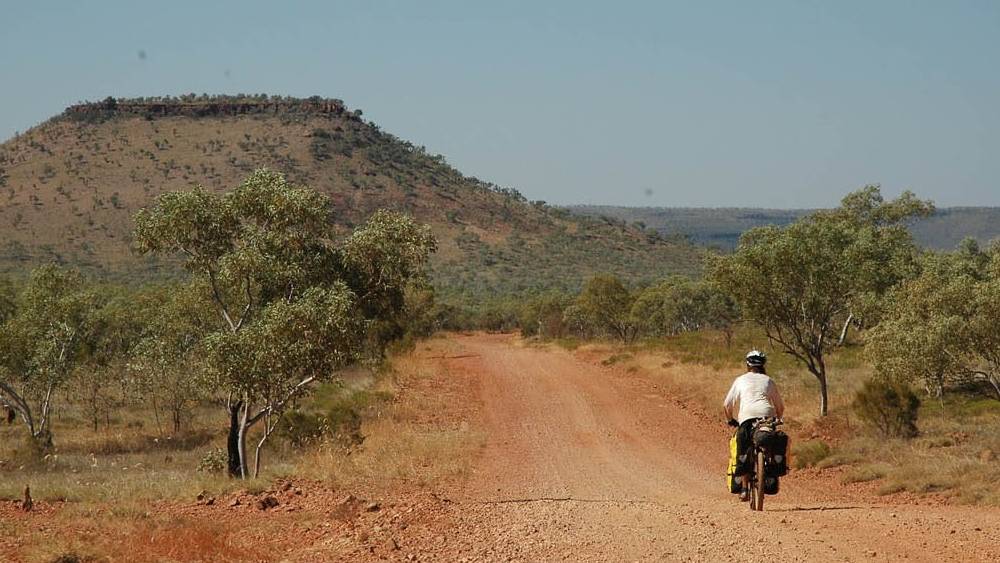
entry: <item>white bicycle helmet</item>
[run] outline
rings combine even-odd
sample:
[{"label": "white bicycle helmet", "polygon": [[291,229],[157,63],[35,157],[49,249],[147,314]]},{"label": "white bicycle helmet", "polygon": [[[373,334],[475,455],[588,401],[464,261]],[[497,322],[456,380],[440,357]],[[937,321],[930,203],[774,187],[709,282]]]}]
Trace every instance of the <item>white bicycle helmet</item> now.
[{"label": "white bicycle helmet", "polygon": [[766,363],[767,359],[766,354],[760,351],[756,350],[751,350],[746,356],[746,362],[748,366],[755,367],[763,367]]}]

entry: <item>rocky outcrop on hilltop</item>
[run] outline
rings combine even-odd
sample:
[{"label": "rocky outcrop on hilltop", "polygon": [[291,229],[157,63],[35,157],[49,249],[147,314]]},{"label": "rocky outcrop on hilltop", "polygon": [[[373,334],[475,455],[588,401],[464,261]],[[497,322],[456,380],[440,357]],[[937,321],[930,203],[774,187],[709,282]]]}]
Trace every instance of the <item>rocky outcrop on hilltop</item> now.
[{"label": "rocky outcrop on hilltop", "polygon": [[253,115],[323,115],[350,118],[360,121],[361,110],[349,111],[341,100],[323,98],[316,96],[304,99],[260,96],[256,97],[230,96],[183,96],[183,97],[120,99],[109,97],[99,102],[85,102],[68,107],[60,117],[80,121],[103,121],[117,117],[139,117],[150,119],[178,116],[196,118]]}]

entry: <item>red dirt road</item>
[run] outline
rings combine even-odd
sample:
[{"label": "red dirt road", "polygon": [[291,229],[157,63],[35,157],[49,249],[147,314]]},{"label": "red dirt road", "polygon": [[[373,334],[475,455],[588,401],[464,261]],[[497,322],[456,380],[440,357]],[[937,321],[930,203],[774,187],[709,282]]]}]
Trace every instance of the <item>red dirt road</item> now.
[{"label": "red dirt road", "polygon": [[486,447],[471,479],[448,490],[450,522],[445,545],[427,546],[424,555],[448,560],[591,561],[861,561],[1000,561],[1000,512],[995,510],[884,504],[875,499],[862,499],[793,473],[783,480],[781,494],[767,498],[764,513],[753,513],[724,490],[727,429],[720,421],[672,401],[653,381],[624,370],[596,365],[561,350],[526,347],[510,336],[452,336],[449,354],[426,361],[439,363],[439,373],[465,378],[479,400]]}]

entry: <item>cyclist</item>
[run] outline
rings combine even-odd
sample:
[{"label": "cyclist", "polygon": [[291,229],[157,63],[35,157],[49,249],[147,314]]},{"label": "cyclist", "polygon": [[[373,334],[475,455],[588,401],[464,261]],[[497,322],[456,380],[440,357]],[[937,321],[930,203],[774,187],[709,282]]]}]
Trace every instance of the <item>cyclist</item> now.
[{"label": "cyclist", "polygon": [[735,379],[724,401],[724,409],[731,426],[737,427],[737,463],[735,475],[740,477],[742,486],[740,496],[741,501],[749,500],[747,449],[750,443],[753,424],[762,417],[783,417],[784,405],[776,385],[766,373],[765,365],[767,358],[763,352],[752,350],[746,356],[746,364],[749,371]]}]

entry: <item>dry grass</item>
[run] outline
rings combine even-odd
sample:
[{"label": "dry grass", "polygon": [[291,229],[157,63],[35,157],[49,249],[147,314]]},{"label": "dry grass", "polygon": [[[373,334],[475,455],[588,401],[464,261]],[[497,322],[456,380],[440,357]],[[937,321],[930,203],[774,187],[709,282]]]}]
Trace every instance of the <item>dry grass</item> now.
[{"label": "dry grass", "polygon": [[[348,446],[334,440],[300,451],[273,437],[264,451],[262,477],[255,482],[238,482],[221,475],[197,471],[200,460],[212,449],[224,447],[226,420],[221,408],[209,406],[197,410],[187,429],[175,436],[156,434],[151,413],[138,408],[126,410],[108,430],[102,427],[96,432],[70,408],[64,408],[54,426],[55,449],[41,458],[27,448],[26,432],[22,425],[0,426],[0,499],[18,500],[27,484],[37,500],[123,505],[132,502],[194,498],[202,489],[218,494],[239,488],[262,487],[278,476],[295,475],[320,478],[342,485],[374,485],[382,483],[430,483],[465,472],[470,455],[482,441],[468,423],[435,418],[455,397],[432,383],[430,368],[405,354],[395,362],[395,371],[379,377],[360,371],[349,375],[342,384],[323,386],[302,406],[307,409],[349,408],[361,413],[363,444]],[[431,346],[447,346],[446,340],[435,340]],[[400,393],[399,384],[406,385],[406,393]]]},{"label": "dry grass", "polygon": [[854,481],[880,480],[878,490],[880,494],[908,493],[918,495],[932,494],[958,503],[1000,505],[1000,490],[996,486],[996,476],[1000,466],[996,458],[1000,448],[1000,407],[995,411],[972,416],[961,416],[961,406],[955,405],[940,410],[940,406],[922,409],[921,436],[912,440],[889,440],[866,434],[859,434],[842,443],[837,449],[855,460]]},{"label": "dry grass", "polygon": [[224,489],[228,480],[223,477],[195,471],[198,463],[209,448],[222,443],[221,417],[206,409],[198,413],[192,423],[194,427],[176,436],[158,436],[136,428],[114,427],[93,432],[89,425],[77,423],[72,417],[64,416],[54,427],[55,449],[39,459],[27,446],[26,432],[22,426],[0,427],[0,459],[4,463],[0,483],[0,498],[19,499],[25,485],[30,485],[35,498],[43,500],[63,500],[75,502],[118,502],[128,500],[152,500],[184,497],[196,494],[200,489]]},{"label": "dry grass", "polygon": [[877,464],[863,465],[853,468],[843,476],[841,480],[844,484],[861,483],[873,481],[881,479],[885,477],[890,468],[887,464],[881,463]]},{"label": "dry grass", "polygon": [[[453,410],[463,401],[454,394],[457,389],[436,385],[441,378],[432,379],[433,374],[427,365],[411,356],[405,356],[394,360],[392,376],[379,380],[376,389],[382,396],[393,396],[395,400],[383,402],[373,407],[362,427],[365,439],[361,447],[347,449],[329,444],[303,455],[298,465],[297,474],[328,481],[335,486],[351,489],[367,489],[405,484],[427,485],[461,476],[467,472],[475,451],[482,445],[484,438],[468,421],[436,416],[447,408]],[[424,348],[442,355],[449,343],[437,339]]]},{"label": "dry grass", "polygon": [[444,479],[462,475],[467,471],[470,457],[481,439],[467,429],[447,430],[442,429],[430,430],[413,424],[397,421],[381,421],[366,427],[367,438],[362,448],[348,455],[334,447],[322,447],[301,458],[297,474],[324,480],[348,489],[369,489],[373,487],[397,484],[429,485]]}]

